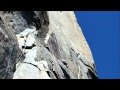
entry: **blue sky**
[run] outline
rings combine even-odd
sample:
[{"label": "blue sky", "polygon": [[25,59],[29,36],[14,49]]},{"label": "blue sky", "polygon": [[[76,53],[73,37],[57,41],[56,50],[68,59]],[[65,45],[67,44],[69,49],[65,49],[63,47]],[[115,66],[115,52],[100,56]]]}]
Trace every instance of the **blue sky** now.
[{"label": "blue sky", "polygon": [[96,66],[99,79],[120,79],[120,11],[75,11],[76,16],[79,24],[82,29],[84,35],[91,49]]}]

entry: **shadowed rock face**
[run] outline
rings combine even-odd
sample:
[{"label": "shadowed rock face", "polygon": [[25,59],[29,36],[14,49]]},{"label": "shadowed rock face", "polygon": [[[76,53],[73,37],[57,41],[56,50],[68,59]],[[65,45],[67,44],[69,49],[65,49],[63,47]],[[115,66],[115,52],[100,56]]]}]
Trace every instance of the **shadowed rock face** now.
[{"label": "shadowed rock face", "polygon": [[13,73],[15,72],[16,68],[16,63],[18,59],[19,56],[21,58],[18,60],[21,60],[23,56],[22,57],[22,53],[17,44],[16,42],[15,44],[13,40],[10,36],[9,38],[9,34],[6,32],[5,27],[3,30],[0,26],[0,78],[3,79],[9,79],[13,77]]},{"label": "shadowed rock face", "polygon": [[10,11],[1,11],[0,14],[0,78],[3,79],[56,79],[98,79],[95,67],[93,58],[89,47],[84,37],[75,17],[74,12],[62,11]]}]

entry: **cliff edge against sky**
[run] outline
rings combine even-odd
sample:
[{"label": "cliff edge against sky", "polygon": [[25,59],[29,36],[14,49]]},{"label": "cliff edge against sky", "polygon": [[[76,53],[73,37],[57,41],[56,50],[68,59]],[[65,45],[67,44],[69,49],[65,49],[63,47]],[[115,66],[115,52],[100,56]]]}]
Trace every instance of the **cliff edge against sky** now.
[{"label": "cliff edge against sky", "polygon": [[73,11],[0,11],[0,78],[3,79],[98,79],[93,58],[90,49],[82,32],[82,31],[77,22],[77,20]]}]

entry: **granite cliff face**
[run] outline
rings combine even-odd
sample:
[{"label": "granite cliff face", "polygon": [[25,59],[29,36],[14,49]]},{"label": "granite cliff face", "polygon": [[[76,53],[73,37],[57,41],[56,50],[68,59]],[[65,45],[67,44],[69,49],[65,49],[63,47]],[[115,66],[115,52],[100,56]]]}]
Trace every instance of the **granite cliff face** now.
[{"label": "granite cliff face", "polygon": [[77,22],[74,12],[70,11],[0,11],[0,78],[3,79],[98,79],[93,58],[89,47],[83,34],[82,35],[82,31]]}]

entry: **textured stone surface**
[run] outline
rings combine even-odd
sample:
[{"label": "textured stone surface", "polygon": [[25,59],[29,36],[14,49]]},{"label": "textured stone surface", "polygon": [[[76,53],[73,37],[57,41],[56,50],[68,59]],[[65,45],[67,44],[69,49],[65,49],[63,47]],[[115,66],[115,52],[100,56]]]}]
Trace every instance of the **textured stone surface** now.
[{"label": "textured stone surface", "polygon": [[[92,54],[83,34],[81,29],[78,24],[74,14],[74,12],[70,11],[1,11],[0,14],[0,71],[0,78],[6,78],[11,79],[9,78],[18,79],[97,79],[97,75],[94,62],[92,55]],[[4,69],[3,71],[1,70]]]},{"label": "textured stone surface", "polygon": [[0,78],[3,79],[9,79],[13,77],[13,73],[14,73],[16,68],[14,67],[16,67],[16,63],[20,60],[21,60],[23,56],[21,51],[18,46],[17,43],[16,44],[10,36],[9,38],[9,34],[5,31],[7,30],[3,29],[0,27]]}]

